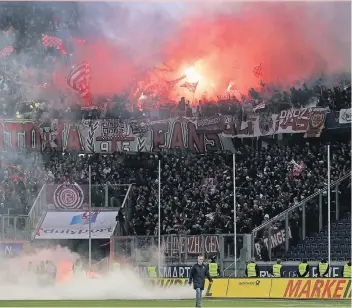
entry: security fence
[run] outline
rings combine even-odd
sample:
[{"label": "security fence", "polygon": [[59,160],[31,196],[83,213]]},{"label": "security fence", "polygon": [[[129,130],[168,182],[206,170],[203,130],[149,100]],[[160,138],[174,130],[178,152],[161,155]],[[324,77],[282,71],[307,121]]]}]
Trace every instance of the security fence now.
[{"label": "security fence", "polygon": [[[210,234],[208,235],[165,235],[161,237],[161,244],[162,260],[163,264],[186,264],[194,262],[199,254],[204,255],[205,259],[209,259],[215,256],[221,268],[225,269],[235,260],[234,247],[234,235],[228,234]],[[154,236],[123,236],[121,237],[112,237],[110,243],[110,260],[117,260],[130,263],[137,265],[149,264],[151,263],[156,265],[158,260],[158,237]],[[238,234],[236,237],[237,248],[236,255],[236,259],[247,259],[247,254],[242,252],[250,245],[250,238],[248,235]]]},{"label": "security fence", "polygon": [[31,226],[29,216],[25,215],[0,215],[0,241],[31,241]]},{"label": "security fence", "polygon": [[[19,216],[15,219],[4,218],[3,228],[6,228],[7,232],[12,234],[16,233],[16,237],[20,237],[18,226],[20,221],[25,220],[25,224],[28,234],[23,234],[23,238],[18,238],[18,240],[24,240],[33,239],[48,209],[56,209],[69,211],[83,209],[87,209],[89,205],[89,185],[67,184],[45,184],[41,189],[31,208],[27,216]],[[124,209],[124,212],[128,213],[131,206],[132,198],[131,194],[132,188],[132,184],[104,184],[100,185],[91,185],[91,201],[92,207],[97,208],[101,207],[106,208],[115,208]],[[3,231],[0,236],[4,236]],[[16,224],[10,223],[11,222],[16,222]]]},{"label": "security fence", "polygon": [[[266,221],[261,225],[252,231],[252,256],[259,260],[261,259],[265,261],[271,260],[277,252],[283,249],[287,252],[290,246],[298,244],[300,240],[304,240],[309,234],[317,234],[322,231],[327,222],[327,187],[318,191],[302,201],[279,214],[271,219]],[[350,198],[347,192],[351,190],[347,187],[352,174],[349,173],[330,185],[331,193],[331,223],[337,222],[340,218],[341,214],[350,211]]]}]

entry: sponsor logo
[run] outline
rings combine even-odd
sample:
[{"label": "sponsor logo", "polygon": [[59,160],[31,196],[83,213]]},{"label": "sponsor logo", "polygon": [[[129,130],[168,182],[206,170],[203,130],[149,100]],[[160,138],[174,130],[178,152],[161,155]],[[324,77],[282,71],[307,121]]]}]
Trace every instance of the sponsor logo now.
[{"label": "sponsor logo", "polygon": [[260,280],[255,280],[257,281],[241,281],[237,284],[240,286],[260,286]]},{"label": "sponsor logo", "polygon": [[[165,266],[160,268],[159,271],[159,277],[162,278],[188,278],[190,273],[191,267],[193,266],[183,265],[177,265],[175,266]],[[147,268],[146,266],[139,266],[135,268],[135,270],[139,275],[142,278],[147,278],[149,277],[148,273]]]},{"label": "sponsor logo", "polygon": [[148,283],[155,287],[167,288],[174,287],[186,286],[188,283],[188,279],[148,279],[147,282]]},{"label": "sponsor logo", "polygon": [[299,279],[295,279],[293,280],[289,280],[283,295],[284,298],[333,298],[331,299],[350,298],[351,288],[351,280],[343,279],[307,279],[303,280]]},{"label": "sponsor logo", "polygon": [[76,184],[61,184],[63,185],[58,185],[54,193],[53,201],[56,208],[67,209],[77,209],[81,208],[84,200],[84,195],[82,190],[80,186]]},{"label": "sponsor logo", "polygon": [[86,212],[86,213],[79,215],[73,216],[71,221],[70,225],[79,225],[77,224],[85,225],[89,224],[89,222],[90,220],[93,225],[96,222],[98,214],[100,213],[96,212],[90,214]]},{"label": "sponsor logo", "polygon": [[[82,230],[54,228],[49,228],[47,229],[42,229],[42,234],[55,234],[59,235],[60,234],[79,235],[84,234],[88,234],[89,230],[86,229]],[[109,227],[110,228],[106,228],[92,229],[91,232],[93,234],[105,233],[109,233],[113,232],[113,229]]]}]

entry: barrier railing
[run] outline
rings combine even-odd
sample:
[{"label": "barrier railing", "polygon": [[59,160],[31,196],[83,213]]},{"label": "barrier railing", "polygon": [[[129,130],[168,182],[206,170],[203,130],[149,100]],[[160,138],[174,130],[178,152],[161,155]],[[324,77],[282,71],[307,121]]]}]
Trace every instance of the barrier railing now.
[{"label": "barrier railing", "polygon": [[[33,238],[47,210],[51,208],[58,208],[62,210],[73,210],[87,207],[89,203],[89,185],[51,184],[45,184],[41,189],[33,204],[28,214],[30,227],[30,232]],[[127,208],[132,184],[102,184],[100,185],[92,185],[92,207]]]},{"label": "barrier railing", "polygon": [[25,215],[0,215],[0,241],[31,241],[31,226],[29,216]]},{"label": "barrier railing", "polygon": [[37,226],[48,207],[47,201],[46,186],[47,185],[43,185],[30,210],[28,214],[29,224],[30,231],[29,232],[30,237],[33,238],[37,229]]},{"label": "barrier railing", "polygon": [[[252,231],[252,256],[258,259],[267,259],[271,260],[273,253],[283,245],[288,252],[290,244],[296,245],[300,239],[305,239],[309,231],[319,233],[323,228],[326,222],[327,214],[327,207],[323,206],[327,203],[326,193],[328,188],[325,187],[293,206],[287,209],[278,215],[266,221],[261,225]],[[331,215],[334,222],[339,220],[340,216],[341,208],[339,187],[341,183],[351,177],[351,172],[329,185],[332,190],[332,194],[331,210],[336,215]],[[307,216],[312,218],[307,226]],[[266,251],[268,255],[264,256]]]},{"label": "barrier railing", "polygon": [[[196,262],[196,259],[199,254],[203,254],[206,260],[217,256],[217,262],[220,266],[220,269],[224,269],[230,263],[234,261],[234,236],[230,234],[206,234],[204,235],[163,235],[161,238],[162,260],[164,264],[188,264]],[[157,261],[158,253],[158,236],[122,236],[120,237],[112,237],[110,243],[110,260],[122,260],[122,262],[128,260],[128,262],[137,265],[146,265]],[[247,259],[241,255],[244,246],[251,246],[250,240],[248,235],[238,234],[236,239],[237,243],[237,250],[236,255],[237,259]]]}]

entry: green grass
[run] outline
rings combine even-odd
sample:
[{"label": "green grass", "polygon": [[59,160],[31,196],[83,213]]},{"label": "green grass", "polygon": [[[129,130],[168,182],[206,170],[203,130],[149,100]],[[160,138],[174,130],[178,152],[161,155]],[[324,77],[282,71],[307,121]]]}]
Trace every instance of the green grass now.
[{"label": "green grass", "polygon": [[[0,307],[80,307],[195,307],[195,300],[79,300],[37,301],[21,301],[17,300],[9,301],[0,301]],[[222,300],[204,299],[201,307],[282,307],[351,307],[351,300],[269,300],[237,299],[226,299]]]}]

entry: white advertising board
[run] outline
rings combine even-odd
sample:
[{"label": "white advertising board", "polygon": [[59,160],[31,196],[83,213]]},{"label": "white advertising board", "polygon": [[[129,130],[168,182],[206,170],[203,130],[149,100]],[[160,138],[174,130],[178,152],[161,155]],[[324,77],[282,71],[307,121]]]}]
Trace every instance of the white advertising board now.
[{"label": "white advertising board", "polygon": [[[34,239],[89,239],[89,214],[86,212],[62,212],[48,211]],[[94,239],[106,239],[111,237],[116,226],[116,217],[119,211],[111,211],[107,212],[91,212],[91,237]]]}]

